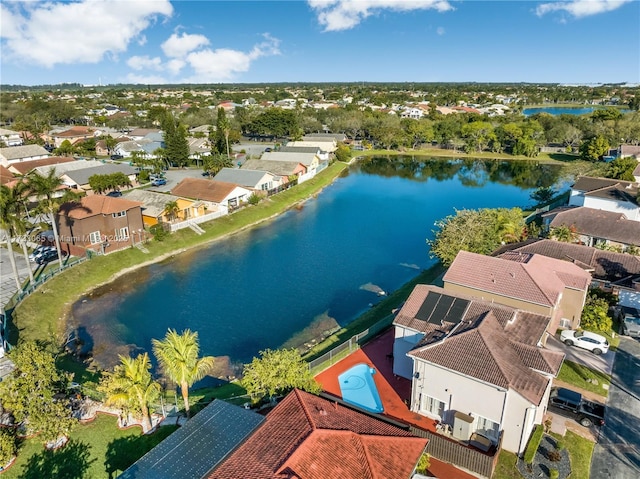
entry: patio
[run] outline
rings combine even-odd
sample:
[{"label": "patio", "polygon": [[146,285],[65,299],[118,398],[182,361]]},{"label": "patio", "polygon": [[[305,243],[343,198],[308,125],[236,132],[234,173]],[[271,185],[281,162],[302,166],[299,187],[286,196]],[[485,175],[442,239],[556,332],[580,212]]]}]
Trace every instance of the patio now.
[{"label": "patio", "polygon": [[[365,363],[379,371],[373,377],[385,411],[380,415],[435,433],[436,429],[436,421],[409,410],[411,391],[411,381],[393,374],[393,359],[392,355],[394,338],[394,330],[391,328],[359,349],[316,376],[316,380],[321,384],[324,392],[342,398],[338,380],[338,376],[356,364]],[[476,477],[463,471],[448,463],[439,460],[432,456],[430,460],[430,472],[440,477],[446,477],[452,479],[476,479]]]}]

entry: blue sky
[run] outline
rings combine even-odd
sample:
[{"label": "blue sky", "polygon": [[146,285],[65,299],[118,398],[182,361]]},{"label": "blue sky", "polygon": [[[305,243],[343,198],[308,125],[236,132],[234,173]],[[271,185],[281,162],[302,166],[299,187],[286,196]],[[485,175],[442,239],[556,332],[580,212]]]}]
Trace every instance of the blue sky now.
[{"label": "blue sky", "polygon": [[483,82],[640,83],[640,1],[634,0],[494,1],[464,0],[355,0],[258,1],[85,0],[58,2],[4,0],[0,6],[0,83],[30,85],[75,82],[86,84],[149,83],[355,82]]}]

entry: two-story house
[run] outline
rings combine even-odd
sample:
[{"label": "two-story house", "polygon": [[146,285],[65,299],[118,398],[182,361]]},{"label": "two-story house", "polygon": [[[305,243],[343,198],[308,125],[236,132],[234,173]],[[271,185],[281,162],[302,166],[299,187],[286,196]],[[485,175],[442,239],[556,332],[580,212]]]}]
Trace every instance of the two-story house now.
[{"label": "two-story house", "polygon": [[[444,287],[448,292],[464,294],[486,300],[493,301],[527,311],[552,317],[548,329],[548,334],[552,336],[559,327],[575,328],[579,326],[581,315],[591,280],[590,274],[575,264],[539,255],[514,252],[504,254],[499,257],[492,257],[464,251],[460,251],[443,277]],[[546,344],[546,336],[541,343]]]},{"label": "two-story house", "polygon": [[87,250],[91,250],[97,253],[105,254],[128,247],[142,240],[144,236],[143,223],[140,202],[100,195],[86,196],[75,202],[66,203],[61,206],[56,219],[62,249],[70,254],[78,256],[85,255]]},{"label": "two-story house", "polygon": [[640,221],[640,206],[638,202],[638,184],[633,182],[620,180],[588,177],[580,177],[572,187],[568,205],[573,206],[582,206],[624,214],[627,219],[635,221]]},{"label": "two-story house", "polygon": [[564,358],[563,354],[543,349],[541,345],[551,319],[548,315],[524,311],[489,300],[482,300],[430,285],[417,285],[394,320],[395,334],[393,357],[394,374],[412,380],[411,411],[440,421],[438,430],[454,439],[465,443],[501,445],[506,450],[517,453],[524,451],[534,425],[542,422],[553,378],[557,375]]}]

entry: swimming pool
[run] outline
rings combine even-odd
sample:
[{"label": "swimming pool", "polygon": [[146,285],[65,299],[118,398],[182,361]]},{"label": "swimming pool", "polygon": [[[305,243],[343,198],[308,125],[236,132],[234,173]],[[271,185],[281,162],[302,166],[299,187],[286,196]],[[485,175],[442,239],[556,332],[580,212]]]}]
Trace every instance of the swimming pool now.
[{"label": "swimming pool", "polygon": [[366,364],[362,363],[354,366],[338,376],[338,379],[343,400],[348,403],[352,404],[370,412],[376,413],[380,413],[384,411],[382,404],[373,376],[377,371]]}]

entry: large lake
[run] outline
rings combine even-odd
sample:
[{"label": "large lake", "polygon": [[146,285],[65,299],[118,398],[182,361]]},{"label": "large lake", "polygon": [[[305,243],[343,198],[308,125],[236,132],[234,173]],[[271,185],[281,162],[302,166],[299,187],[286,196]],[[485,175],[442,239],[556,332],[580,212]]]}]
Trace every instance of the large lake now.
[{"label": "large lake", "polygon": [[[528,116],[540,113],[547,113],[551,115],[557,116],[562,115],[584,115],[593,113],[597,109],[601,109],[605,107],[537,107],[535,108],[527,108],[523,109],[523,115]],[[624,113],[630,111],[622,109],[621,112]]]},{"label": "large lake", "polygon": [[316,197],[265,224],[129,274],[83,298],[74,305],[71,324],[85,343],[83,351],[103,366],[112,366],[119,355],[150,349],[151,338],[162,338],[169,327],[180,330],[188,328],[199,332],[202,354],[226,357],[233,366],[249,361],[262,349],[296,345],[333,327],[347,324],[380,299],[376,290],[393,291],[433,264],[425,240],[431,236],[435,221],[464,208],[525,206],[531,203],[528,196],[537,186],[549,186],[557,182],[558,167],[530,162],[421,160],[373,158],[356,164]]}]

